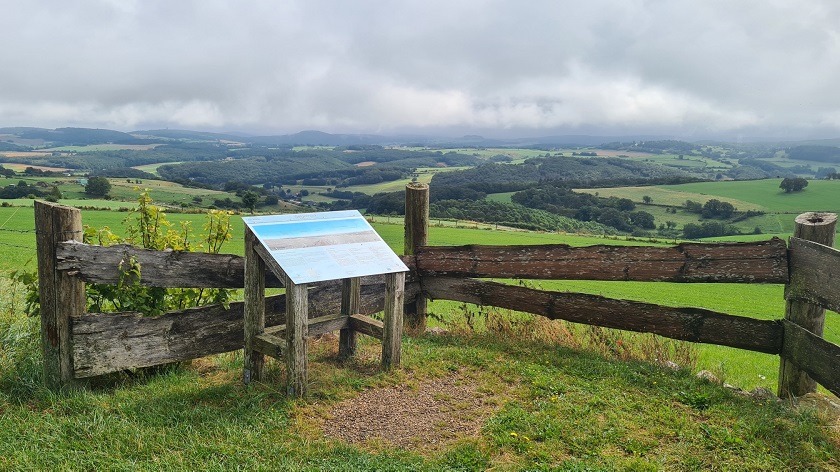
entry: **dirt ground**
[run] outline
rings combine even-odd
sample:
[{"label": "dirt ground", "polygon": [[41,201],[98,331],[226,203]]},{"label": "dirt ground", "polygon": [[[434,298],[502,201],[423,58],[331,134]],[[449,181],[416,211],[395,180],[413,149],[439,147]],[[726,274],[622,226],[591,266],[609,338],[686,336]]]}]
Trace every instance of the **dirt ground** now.
[{"label": "dirt ground", "polygon": [[477,436],[484,422],[499,406],[497,395],[491,391],[480,388],[479,382],[461,373],[454,373],[444,377],[426,380],[415,384],[372,389],[363,392],[357,397],[340,402],[330,409],[323,426],[323,432],[328,437],[363,446],[385,445],[424,450],[440,448],[461,438]]}]

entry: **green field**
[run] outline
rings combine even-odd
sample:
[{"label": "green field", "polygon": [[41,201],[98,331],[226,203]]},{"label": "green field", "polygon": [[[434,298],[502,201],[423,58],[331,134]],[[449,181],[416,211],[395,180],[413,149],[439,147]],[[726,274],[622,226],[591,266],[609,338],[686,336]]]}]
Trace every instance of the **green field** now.
[{"label": "green field", "polygon": [[630,199],[636,202],[642,202],[642,197],[646,195],[651,197],[653,205],[682,206],[687,199],[703,203],[713,198],[732,203],[739,211],[754,210],[787,213],[800,213],[808,211],[821,211],[840,212],[840,181],[810,180],[807,188],[799,192],[786,193],[778,187],[782,179],[766,179],[764,180],[741,181],[702,182],[674,185],[643,187],[627,187],[588,189],[579,189],[575,191],[597,194],[603,197],[615,196]]},{"label": "green field", "polygon": [[809,211],[821,211],[840,212],[840,181],[816,180],[810,180],[807,188],[799,192],[786,193],[778,187],[782,179],[766,179],[764,180],[742,181],[706,182],[692,183],[675,186],[662,186],[658,188],[715,197],[721,197],[746,202],[756,206],[762,210],[770,212],[778,212],[799,213]]},{"label": "green field", "polygon": [[[135,183],[135,179],[109,178],[112,187],[109,193],[111,200],[93,199],[85,193],[85,187],[77,183],[78,177],[67,178],[63,176],[35,177],[22,176],[9,179],[0,179],[0,185],[6,182],[13,183],[23,181],[30,185],[40,182],[44,182],[50,185],[57,185],[63,196],[61,203],[72,205],[117,208],[133,206],[141,191],[147,190],[152,198],[161,205],[178,206],[185,204],[191,206],[195,205],[193,199],[197,197],[202,199],[201,205],[206,207],[216,199],[223,199],[229,197],[238,198],[229,193],[221,191],[187,187],[175,183],[162,180],[141,180],[140,184]],[[32,205],[24,199],[6,200],[12,205]]]},{"label": "green field", "polygon": [[[812,180],[804,191],[786,193],[779,188],[780,179],[768,179],[766,180],[743,181],[703,182],[665,186],[600,188],[594,189],[576,189],[577,192],[588,193],[604,197],[628,198],[637,203],[637,210],[646,211],[654,216],[657,226],[668,221],[673,221],[680,227],[688,223],[696,223],[700,221],[699,215],[684,211],[683,206],[687,200],[704,203],[712,198],[731,203],[738,211],[756,210],[767,213],[735,223],[736,228],[745,233],[751,232],[757,227],[763,234],[792,234],[795,217],[799,214],[812,211],[840,212],[840,181]],[[642,204],[645,196],[651,197],[651,205]],[[668,213],[665,208],[676,208],[676,213]]]},{"label": "green field", "polygon": [[164,163],[160,163],[150,164],[132,167],[134,168],[154,175],[158,175],[157,170],[160,167],[164,165],[174,165],[182,163],[180,162],[168,162]]},{"label": "green field", "polygon": [[486,200],[499,202],[506,203],[511,203],[511,197],[515,192],[505,192],[503,193],[496,193],[487,195]]},{"label": "green field", "polygon": [[620,187],[610,188],[575,189],[576,192],[587,193],[606,198],[610,197],[627,198],[637,203],[643,202],[643,196],[650,196],[652,204],[676,207],[681,207],[688,200],[704,203],[713,198],[733,204],[740,211],[753,210],[764,210],[761,205],[747,201],[728,197],[713,193],[713,189],[707,188],[699,189],[689,188],[684,184],[673,186]]}]

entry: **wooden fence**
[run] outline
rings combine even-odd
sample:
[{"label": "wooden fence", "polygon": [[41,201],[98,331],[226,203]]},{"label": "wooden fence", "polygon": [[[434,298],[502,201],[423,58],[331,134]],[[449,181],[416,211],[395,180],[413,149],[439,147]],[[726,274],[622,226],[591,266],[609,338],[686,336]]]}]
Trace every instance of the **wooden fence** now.
[{"label": "wooden fence", "polygon": [[[836,394],[840,394],[840,347],[821,339],[824,308],[840,311],[840,252],[832,248],[837,215],[808,213],[797,218],[797,232],[788,245],[779,238],[749,243],[686,243],[671,247],[594,246],[574,248],[563,245],[427,247],[428,186],[414,185],[407,187],[405,263],[412,269],[405,286],[407,330],[416,332],[425,326],[427,299],[443,299],[506,308],[579,323],[656,334],[675,339],[715,344],[781,355],[779,396],[801,395],[815,389],[814,380]],[[181,361],[243,348],[243,303],[203,307],[151,317],[137,313],[95,314],[84,313],[84,283],[117,283],[120,277],[119,262],[134,256],[142,267],[140,285],[191,288],[243,288],[244,260],[238,256],[144,250],[124,245],[105,248],[81,244],[81,212],[61,205],[36,202],[45,374],[46,382],[56,388],[79,379],[127,369]],[[696,308],[672,307],[584,294],[545,291],[479,279],[500,278],[786,284],[787,311],[783,320],[761,320]],[[309,292],[309,319],[333,315],[341,311],[341,282],[320,284]],[[358,314],[373,314],[383,309],[384,279],[369,277],[362,279]],[[265,298],[266,327],[284,325],[285,297],[281,295]],[[270,271],[265,274],[268,288],[282,285]]]}]

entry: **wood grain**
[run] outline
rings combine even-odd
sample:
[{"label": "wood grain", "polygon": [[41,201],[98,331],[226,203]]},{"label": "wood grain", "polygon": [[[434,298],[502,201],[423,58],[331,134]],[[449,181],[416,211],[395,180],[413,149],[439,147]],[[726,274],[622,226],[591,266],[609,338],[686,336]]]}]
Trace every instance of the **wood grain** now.
[{"label": "wood grain", "polygon": [[783,240],[774,238],[766,241],[743,243],[686,243],[671,247],[614,246],[600,245],[585,247],[570,247],[566,245],[506,246],[489,246],[473,245],[450,247],[425,246],[417,250],[416,267],[420,276],[445,276],[578,280],[756,283],[786,283],[788,279],[787,249]]},{"label": "wood grain", "polygon": [[[244,302],[233,302],[227,309],[218,305],[195,308],[152,317],[136,313],[81,314],[70,319],[73,343],[74,375],[78,378],[89,377],[129,369],[152,366],[181,361],[242,349],[244,344]],[[340,313],[341,284],[338,282],[310,289],[308,317],[313,318]],[[384,284],[363,284],[361,290],[359,313],[372,314],[384,310]],[[277,295],[265,299],[266,326],[271,327],[285,324],[285,295]],[[419,291],[419,283],[407,284],[407,290],[413,295]]]}]

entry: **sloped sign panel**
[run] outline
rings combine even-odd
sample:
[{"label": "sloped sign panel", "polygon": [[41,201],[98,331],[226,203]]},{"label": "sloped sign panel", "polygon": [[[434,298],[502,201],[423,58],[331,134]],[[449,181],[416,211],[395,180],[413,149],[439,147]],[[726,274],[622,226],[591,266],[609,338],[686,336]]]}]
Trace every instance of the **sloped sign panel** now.
[{"label": "sloped sign panel", "polygon": [[374,230],[363,216],[356,210],[330,212],[243,217],[244,222],[296,285],[322,281],[408,271],[407,267]]}]

